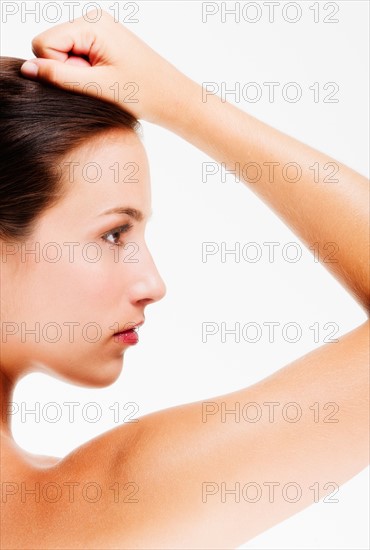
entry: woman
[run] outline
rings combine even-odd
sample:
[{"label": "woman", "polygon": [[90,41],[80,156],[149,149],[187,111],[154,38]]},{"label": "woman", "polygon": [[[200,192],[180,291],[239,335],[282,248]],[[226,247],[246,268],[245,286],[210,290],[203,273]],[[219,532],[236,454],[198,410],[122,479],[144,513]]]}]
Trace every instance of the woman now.
[{"label": "woman", "polygon": [[[213,95],[203,102],[201,87],[177,70],[106,13],[96,25],[90,25],[84,18],[52,28],[34,40],[36,58],[31,64],[3,59],[2,82],[15,88],[3,92],[5,107],[2,135],[3,166],[1,221],[2,261],[2,317],[1,390],[3,409],[10,401],[15,383],[26,373],[38,370],[87,386],[105,386],[116,380],[122,367],[123,354],[136,337],[133,328],[143,323],[145,306],[164,297],[165,287],[145,244],[144,229],[151,212],[148,166],[145,151],[135,131],[137,119],[141,118],[171,130],[229,168],[250,158],[264,167],[265,161],[285,163],[295,158],[303,169],[299,188],[277,174],[272,184],[267,171],[257,183],[245,182],[292,227],[306,244],[319,243],[320,254],[327,240],[338,243],[337,263],[325,264],[368,312],[369,288],[367,181],[339,162],[340,181],[334,190],[313,182],[309,166],[333,160],[257,120]],[[27,455],[14,443],[6,414],[2,416],[1,432],[3,497],[2,502],[2,546],[11,548],[233,548],[313,503],[312,491],[304,491],[299,498],[248,499],[237,483],[246,478],[273,491],[275,486],[285,487],[294,478],[300,487],[324,486],[329,480],[341,485],[368,464],[368,321],[341,338],[334,346],[324,345],[251,387],[211,399],[213,409],[199,401],[145,415],[137,423],[120,426],[76,449],[63,459],[51,461]],[[329,387],[332,401],[338,404],[341,421],[334,423],[263,421],[253,424],[220,422],[213,410],[232,410],[237,403],[300,402],[302,406],[325,401]],[[136,102],[122,104],[112,91],[115,83],[133,82]],[[117,179],[111,167],[116,163],[137,169],[132,181]],[[40,325],[39,339],[22,339],[22,329]],[[34,501],[25,498],[23,487],[32,485],[41,493]],[[126,242],[134,243],[132,262],[127,260]],[[82,490],[87,484],[98,492],[99,499]],[[100,179],[85,172],[95,164]],[[58,339],[48,330],[63,328]],[[231,487],[237,498],[226,498]],[[24,195],[25,173],[28,191]],[[57,327],[48,327],[51,318]]]}]

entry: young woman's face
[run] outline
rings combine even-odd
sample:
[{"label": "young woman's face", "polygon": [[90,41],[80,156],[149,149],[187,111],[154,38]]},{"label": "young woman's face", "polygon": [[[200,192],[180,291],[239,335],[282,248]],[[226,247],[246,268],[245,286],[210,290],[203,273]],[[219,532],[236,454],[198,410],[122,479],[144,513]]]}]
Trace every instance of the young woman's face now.
[{"label": "young woman's face", "polygon": [[49,372],[78,384],[97,386],[109,385],[116,380],[122,368],[124,352],[130,345],[113,335],[143,321],[145,306],[162,298],[165,293],[165,286],[154,264],[144,239],[145,225],[151,213],[150,184],[148,162],[144,148],[138,137],[131,131],[113,130],[73,151],[61,164],[68,181],[68,191],[56,205],[44,211],[37,224],[32,236],[21,245],[7,248],[6,261],[2,263],[2,300],[1,304],[2,334],[2,370],[11,373],[38,370]]}]

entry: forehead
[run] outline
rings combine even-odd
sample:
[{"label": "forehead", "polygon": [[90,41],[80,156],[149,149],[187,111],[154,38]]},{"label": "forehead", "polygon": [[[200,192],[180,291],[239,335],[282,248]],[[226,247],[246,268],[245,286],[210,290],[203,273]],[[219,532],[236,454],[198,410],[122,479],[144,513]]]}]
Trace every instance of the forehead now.
[{"label": "forehead", "polygon": [[149,212],[151,208],[150,179],[148,160],[144,147],[138,136],[131,130],[111,130],[94,137],[84,144],[74,149],[59,162],[59,169],[62,176],[64,196],[57,205],[61,209],[68,209],[69,213],[77,213],[81,215],[94,216],[103,211],[127,204],[144,212]]}]

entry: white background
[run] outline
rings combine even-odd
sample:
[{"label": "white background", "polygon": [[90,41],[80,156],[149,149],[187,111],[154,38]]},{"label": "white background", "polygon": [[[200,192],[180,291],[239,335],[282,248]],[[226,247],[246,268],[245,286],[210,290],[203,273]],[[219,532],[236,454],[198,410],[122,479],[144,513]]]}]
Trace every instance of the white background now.
[{"label": "white background", "polygon": [[[154,216],[147,229],[147,241],[167,288],[167,295],[162,301],[146,309],[146,322],[140,331],[140,343],[126,352],[124,369],[117,382],[105,389],[83,389],[40,374],[27,375],[17,386],[12,401],[30,409],[40,406],[41,415],[38,422],[32,414],[23,419],[20,413],[14,415],[13,434],[19,445],[30,452],[63,457],[77,446],[118,424],[109,408],[115,401],[121,408],[119,423],[124,420],[124,404],[131,402],[137,403],[137,417],[159,409],[225,394],[250,385],[324,343],[324,337],[331,333],[323,328],[328,321],[338,325],[337,338],[364,322],[367,316],[351,296],[313,256],[286,225],[250,190],[230,176],[223,183],[219,174],[202,182],[202,163],[213,160],[168,131],[144,122],[144,142],[150,159]],[[244,110],[366,175],[368,168],[368,96],[369,6],[367,1],[321,2],[317,5],[318,22],[314,23],[313,1],[292,2],[302,10],[300,20],[292,24],[297,10],[281,1],[275,9],[273,21],[269,21],[269,11],[264,2],[258,2],[261,16],[259,21],[251,23],[257,12],[253,6],[242,12],[247,2],[240,2],[240,23],[231,14],[222,22],[222,3],[213,3],[218,13],[202,22],[202,1],[138,2],[137,23],[125,23],[152,47],[197,82],[225,82],[228,88],[258,82],[263,92],[262,99],[253,103],[242,98],[237,105]],[[286,548],[359,549],[368,547],[368,469],[340,487],[337,504],[319,502],[249,542],[243,548]],[[2,25],[2,55],[31,58],[31,40],[36,34],[52,26],[57,13],[54,4],[59,4],[63,22],[69,18],[68,2],[3,2]],[[219,334],[202,343],[202,322],[226,322],[229,329],[235,323],[257,322],[263,331],[259,342],[235,341],[231,336],[222,344]],[[231,255],[221,264],[219,253],[202,263],[202,242],[227,242],[227,248],[251,242],[258,242],[263,255],[259,262],[235,261]],[[283,340],[281,328],[290,321],[302,326],[302,337],[295,343]],[[300,86],[303,98],[295,103],[285,100],[281,92],[285,83],[294,81]],[[282,247],[289,242],[298,243],[302,250],[302,258],[293,264],[282,257]],[[323,84],[334,81],[339,87],[334,104],[322,101],[331,90],[323,91]],[[263,322],[279,321],[274,342],[269,342],[267,329]],[[269,103],[266,82],[280,82],[274,102]],[[88,402],[96,403],[103,415],[99,421],[91,422],[95,409],[81,411]],[[73,423],[68,422],[68,409],[62,402],[79,402]],[[262,242],[278,242],[274,262],[269,263],[267,247]],[[50,401],[58,404],[63,415],[58,422],[52,422],[56,409],[45,407]],[[310,328],[316,321],[320,326],[320,341],[316,343]],[[131,12],[127,3],[120,2],[120,21]],[[25,11],[39,4],[40,22]],[[310,86],[319,81],[320,97],[316,103]],[[80,2],[74,16],[80,16],[84,5],[92,2]],[[99,2],[108,11],[115,2]],[[18,9],[17,13],[6,17],[4,12]],[[336,23],[324,23],[325,18],[340,20]],[[235,103],[235,96],[228,95],[226,100]],[[239,3],[227,2],[228,10]]]}]

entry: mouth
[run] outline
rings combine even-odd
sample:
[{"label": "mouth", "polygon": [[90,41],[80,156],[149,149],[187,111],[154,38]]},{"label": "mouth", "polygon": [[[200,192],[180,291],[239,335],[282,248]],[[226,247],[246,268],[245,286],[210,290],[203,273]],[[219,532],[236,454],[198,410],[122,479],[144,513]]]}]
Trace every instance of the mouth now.
[{"label": "mouth", "polygon": [[130,327],[128,328],[124,328],[118,332],[114,333],[113,337],[115,342],[119,343],[128,344],[132,345],[138,343],[139,339],[138,332],[138,328],[144,324],[144,320],[137,323],[132,322],[126,323],[125,327]]}]

